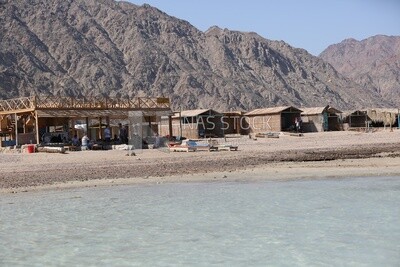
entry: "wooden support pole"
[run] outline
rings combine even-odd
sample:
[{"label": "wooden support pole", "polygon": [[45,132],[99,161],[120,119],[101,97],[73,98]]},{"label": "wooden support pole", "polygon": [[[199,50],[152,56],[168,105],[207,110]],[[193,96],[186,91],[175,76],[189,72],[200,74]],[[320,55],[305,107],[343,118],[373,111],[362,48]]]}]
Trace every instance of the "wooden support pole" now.
[{"label": "wooden support pole", "polygon": [[70,132],[70,136],[71,138],[76,134],[75,127],[75,118],[70,118],[71,128]]},{"label": "wooden support pole", "polygon": [[18,146],[18,118],[17,113],[14,113],[15,119],[15,136],[16,146]]},{"label": "wooden support pole", "polygon": [[35,111],[35,124],[36,140],[36,144],[39,144],[40,143],[39,128],[39,123],[38,119],[39,119],[37,111]]},{"label": "wooden support pole", "polygon": [[[179,117],[179,129],[180,133],[179,131],[180,137],[182,137],[182,119],[181,115],[182,111],[182,109],[180,106]],[[197,123],[197,119],[196,117],[196,121]]]},{"label": "wooden support pole", "polygon": [[27,121],[25,115],[22,119],[23,121],[23,132],[25,135],[26,131],[26,125]]},{"label": "wooden support pole", "polygon": [[85,119],[86,124],[85,135],[86,133],[90,140],[91,138],[89,131],[89,119],[87,116]]},{"label": "wooden support pole", "polygon": [[168,119],[169,134],[170,138],[171,137],[173,136],[172,125],[172,116],[170,115],[169,114]]},{"label": "wooden support pole", "polygon": [[[3,121],[5,117],[1,115],[0,116],[0,132],[2,132],[3,125]],[[2,142],[4,137],[3,135],[0,139],[0,147],[2,147]],[[6,140],[5,138],[4,140]]]}]

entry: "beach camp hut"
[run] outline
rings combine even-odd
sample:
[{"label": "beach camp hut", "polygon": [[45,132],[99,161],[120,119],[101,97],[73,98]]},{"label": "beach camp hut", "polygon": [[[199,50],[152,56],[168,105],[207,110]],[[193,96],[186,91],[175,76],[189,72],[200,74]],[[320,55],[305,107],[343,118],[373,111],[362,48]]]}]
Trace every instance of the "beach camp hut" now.
[{"label": "beach camp hut", "polygon": [[[211,109],[197,109],[195,110],[186,110],[175,112],[173,116],[171,121],[172,123],[171,127],[173,136],[180,136],[193,139],[213,137],[224,137],[223,125],[222,120],[223,114]],[[167,124],[162,122],[159,130],[160,134],[164,136],[168,134],[164,125]]]},{"label": "beach camp hut", "polygon": [[335,131],[342,130],[341,121],[339,116],[342,112],[328,105],[323,107],[302,108],[301,116],[303,124],[303,132],[314,132],[331,131]]},{"label": "beach camp hut", "polygon": [[244,115],[246,113],[243,111],[231,111],[229,112],[223,112],[223,126],[224,134],[244,135],[248,134],[248,131],[249,127]]},{"label": "beach camp hut", "polygon": [[270,132],[291,131],[295,129],[295,120],[300,117],[302,110],[291,106],[282,106],[280,107],[275,107],[255,109],[255,110],[245,113],[246,121],[247,119],[249,129],[249,133],[261,133]]},{"label": "beach camp hut", "polygon": [[369,127],[371,120],[368,116],[367,111],[365,110],[357,110],[355,111],[351,111],[343,112],[343,121],[344,129],[350,130],[352,129],[365,128]]}]

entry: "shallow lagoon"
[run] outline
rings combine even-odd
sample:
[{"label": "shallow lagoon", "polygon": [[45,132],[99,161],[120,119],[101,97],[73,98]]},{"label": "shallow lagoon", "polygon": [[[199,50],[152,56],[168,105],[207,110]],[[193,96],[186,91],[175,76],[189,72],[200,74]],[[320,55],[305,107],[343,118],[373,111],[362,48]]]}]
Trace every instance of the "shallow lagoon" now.
[{"label": "shallow lagoon", "polygon": [[71,190],[34,192],[0,196],[0,266],[211,266],[361,266],[400,266],[400,177],[372,177],[344,179],[284,181],[270,181],[246,183],[204,183],[143,185],[77,189]]}]

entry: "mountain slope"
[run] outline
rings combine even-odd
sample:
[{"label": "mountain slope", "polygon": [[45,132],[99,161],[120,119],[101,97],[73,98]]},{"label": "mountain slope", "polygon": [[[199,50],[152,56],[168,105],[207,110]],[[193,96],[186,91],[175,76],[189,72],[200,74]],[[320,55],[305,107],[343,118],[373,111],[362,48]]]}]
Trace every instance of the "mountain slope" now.
[{"label": "mountain slope", "polygon": [[148,5],[138,6],[128,3],[109,0],[0,0],[0,58],[0,99],[45,92],[81,96],[108,95],[114,97],[159,96],[170,97],[175,108],[213,108],[218,110],[243,109],[280,105],[319,106],[330,104],[339,108],[354,108],[370,106],[388,106],[390,101],[383,101],[378,92],[357,85],[337,72],[331,65],[301,49],[296,49],[281,41],[270,41],[254,33],[237,32],[213,27],[203,33],[187,22],[170,16]]},{"label": "mountain slope", "polygon": [[340,43],[330,46],[320,54],[320,57],[334,66],[339,72],[358,83],[364,87],[368,87],[376,91],[383,96],[384,99],[398,103],[400,102],[400,36],[391,36],[377,35],[361,41],[353,39],[347,39]]}]

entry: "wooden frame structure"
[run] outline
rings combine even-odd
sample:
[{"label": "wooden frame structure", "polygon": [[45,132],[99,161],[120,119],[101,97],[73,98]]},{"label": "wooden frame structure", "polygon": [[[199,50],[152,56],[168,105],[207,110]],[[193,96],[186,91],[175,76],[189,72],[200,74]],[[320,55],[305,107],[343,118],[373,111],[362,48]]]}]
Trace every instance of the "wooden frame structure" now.
[{"label": "wooden frame structure", "polygon": [[109,109],[130,110],[128,111],[137,110],[170,110],[170,105],[169,98],[149,98],[117,99],[102,97],[97,97],[90,100],[82,99],[77,99],[73,97],[49,96],[40,97],[38,96],[33,96],[29,97],[25,97],[5,100],[0,100],[0,115],[34,111],[39,110],[55,109],[60,110],[94,110]]},{"label": "wooden frame structure", "polygon": [[33,139],[31,134],[29,142],[33,143],[34,138],[37,145],[40,139],[39,132],[39,124],[41,118],[62,118],[65,120],[80,118],[96,118],[100,119],[105,118],[108,122],[110,118],[127,119],[129,111],[142,111],[150,117],[159,112],[166,114],[170,117],[172,115],[171,111],[169,98],[158,97],[152,98],[139,97],[137,98],[119,98],[95,97],[90,99],[84,98],[79,99],[74,97],[56,96],[47,95],[45,96],[34,96],[3,100],[0,100],[0,135],[6,135],[15,136],[15,144],[19,145],[23,143],[18,141],[18,128],[21,124],[20,120],[23,120],[23,133],[30,132],[35,134]]}]

